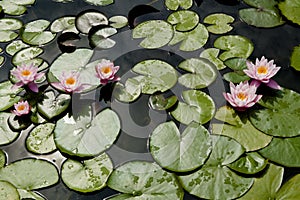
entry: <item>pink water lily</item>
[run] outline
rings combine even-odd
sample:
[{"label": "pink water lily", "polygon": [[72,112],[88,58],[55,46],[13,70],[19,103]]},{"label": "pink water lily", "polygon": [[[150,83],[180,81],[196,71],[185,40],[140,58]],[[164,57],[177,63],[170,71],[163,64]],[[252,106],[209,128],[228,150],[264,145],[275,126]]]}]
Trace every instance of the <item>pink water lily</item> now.
[{"label": "pink water lily", "polygon": [[99,64],[97,64],[95,68],[96,72],[96,78],[97,76],[100,80],[100,83],[103,85],[107,84],[110,81],[116,81],[120,80],[120,77],[116,76],[117,71],[119,70],[119,66],[114,66],[114,63],[109,60],[107,60],[103,59]]},{"label": "pink water lily", "polygon": [[60,90],[64,91],[68,93],[78,93],[83,91],[90,84],[84,84],[80,83],[79,76],[80,75],[79,72],[73,71],[69,72],[63,72],[60,78],[60,82],[52,82],[51,85],[56,88]]},{"label": "pink water lily", "polygon": [[27,115],[30,111],[30,107],[27,101],[21,101],[19,102],[14,104],[15,111],[14,109],[12,112],[13,113],[18,116]]},{"label": "pink water lily", "polygon": [[281,89],[281,88],[275,81],[271,79],[280,69],[280,67],[276,67],[276,64],[274,64],[274,60],[268,61],[264,56],[260,59],[262,60],[256,59],[256,60],[255,64],[249,61],[247,61],[247,65],[248,69],[243,70],[245,74],[254,79],[254,83],[252,84],[256,84],[258,87],[261,83],[265,83],[268,86],[274,89]]},{"label": "pink water lily", "polygon": [[230,84],[230,92],[232,93],[223,93],[224,96],[227,101],[234,107],[239,111],[243,111],[252,106],[261,99],[262,95],[257,95],[256,93],[257,87],[254,82],[253,84],[252,81],[249,85],[248,81],[247,81],[239,83],[236,87],[231,81]]},{"label": "pink water lily", "polygon": [[32,64],[30,65],[26,65],[22,64],[24,65],[19,66],[11,71],[11,74],[16,77],[19,81],[13,85],[13,88],[17,88],[21,87],[25,85],[28,85],[29,89],[33,91],[34,92],[38,92],[38,87],[36,83],[34,81],[39,79],[43,77],[44,75],[44,73],[38,73],[38,67],[36,67]]}]

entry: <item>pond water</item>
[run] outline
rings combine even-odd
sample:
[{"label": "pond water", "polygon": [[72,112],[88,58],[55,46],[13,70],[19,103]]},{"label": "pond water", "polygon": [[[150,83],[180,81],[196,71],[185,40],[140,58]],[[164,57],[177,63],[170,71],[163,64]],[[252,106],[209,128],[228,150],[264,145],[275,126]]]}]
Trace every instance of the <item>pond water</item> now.
[{"label": "pond water", "polygon": [[[290,22],[276,28],[259,28],[250,26],[239,20],[238,9],[249,7],[243,3],[235,5],[225,5],[214,0],[205,0],[198,6],[194,4],[191,9],[199,14],[201,22],[205,16],[214,13],[225,13],[232,16],[237,20],[232,24],[233,29],[229,34],[245,36],[253,42],[254,50],[249,59],[253,60],[262,56],[275,60],[275,63],[282,67],[274,79],[283,87],[300,92],[300,72],[290,67],[290,56],[294,47],[300,44],[300,27]],[[98,111],[106,107],[110,107],[117,112],[121,120],[122,131],[113,145],[106,151],[116,167],[130,160],[139,160],[154,161],[148,149],[148,137],[158,124],[168,121],[172,118],[164,111],[157,111],[150,109],[148,103],[149,95],[143,95],[135,102],[128,104],[121,103],[114,99],[106,102],[105,100],[98,101],[101,91],[97,90],[86,94],[78,95],[73,95],[73,108],[81,110],[80,105],[85,105],[92,102],[94,107]],[[184,52],[178,50],[178,46],[166,46],[153,50],[145,49],[139,46],[140,40],[131,39],[132,30],[127,26],[119,30],[118,34],[111,37],[116,41],[116,47],[106,50],[96,50],[92,60],[107,58],[114,61],[115,65],[120,65],[119,74],[123,80],[134,75],[130,71],[131,67],[137,63],[146,59],[160,59],[176,66],[185,59],[199,57],[199,52],[212,47],[214,42],[220,35],[210,34],[208,41],[200,51]],[[37,0],[35,4],[27,8],[27,13],[18,17],[24,24],[37,19],[45,19],[51,22],[58,18],[65,16],[76,16],[81,12],[90,9],[95,9],[105,14],[108,18],[115,15],[128,16],[129,11],[136,5],[147,4],[161,11],[160,13],[143,16],[140,20],[161,18],[166,19],[171,12],[164,5],[164,1],[158,0],[134,0],[122,1],[116,0],[114,4],[107,6],[92,6],[82,0],[66,3],[60,3],[49,0]],[[37,191],[50,200],[67,199],[74,200],[103,199],[118,192],[107,187],[98,192],[87,194],[76,192],[69,189],[60,181],[57,185]],[[1,147],[8,154],[8,163],[27,157],[45,158],[59,167],[66,158],[57,151],[48,155],[35,155],[27,151],[24,143],[27,138],[25,130],[18,139],[11,144]],[[202,90],[210,95],[215,102],[217,108],[226,103],[221,93],[228,89],[228,85],[221,76],[230,70],[219,71],[216,81],[207,88]],[[51,43],[43,46],[44,52],[40,57],[51,63],[62,53],[54,39]],[[6,60],[0,70],[0,81],[6,81],[12,68],[11,61],[11,56],[4,52]],[[180,98],[183,86],[176,84],[166,95],[176,94]],[[298,168],[286,168],[284,178],[288,179],[300,171]],[[77,47],[88,47],[88,36],[81,36],[81,40],[76,43]],[[199,198],[185,193],[185,200],[195,200]],[[1,48],[5,49],[6,43],[1,43]],[[210,124],[206,123],[205,127],[210,129]],[[179,129],[183,130],[186,126],[182,125]]]}]

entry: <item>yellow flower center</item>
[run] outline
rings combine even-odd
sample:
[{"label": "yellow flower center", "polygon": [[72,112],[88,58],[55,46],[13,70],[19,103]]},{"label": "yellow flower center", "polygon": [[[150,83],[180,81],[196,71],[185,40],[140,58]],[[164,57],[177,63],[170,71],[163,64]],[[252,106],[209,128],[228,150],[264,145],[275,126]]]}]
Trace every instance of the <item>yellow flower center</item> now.
[{"label": "yellow flower center", "polygon": [[27,70],[23,70],[21,73],[22,76],[29,76],[31,73],[31,71]]},{"label": "yellow flower center", "polygon": [[110,67],[106,66],[108,67],[105,67],[101,68],[101,72],[105,74],[107,74],[111,72],[112,71]]},{"label": "yellow flower center", "polygon": [[67,85],[74,85],[76,82],[75,78],[71,77],[69,78],[67,78],[65,82],[66,82]]},{"label": "yellow flower center", "polygon": [[22,111],[25,110],[25,105],[19,105],[17,108],[18,111]]},{"label": "yellow flower center", "polygon": [[259,66],[257,69],[257,73],[260,74],[267,74],[268,70],[269,69],[265,66]]},{"label": "yellow flower center", "polygon": [[248,96],[244,93],[241,92],[237,94],[237,96],[240,100],[244,101],[243,100],[247,99]]}]

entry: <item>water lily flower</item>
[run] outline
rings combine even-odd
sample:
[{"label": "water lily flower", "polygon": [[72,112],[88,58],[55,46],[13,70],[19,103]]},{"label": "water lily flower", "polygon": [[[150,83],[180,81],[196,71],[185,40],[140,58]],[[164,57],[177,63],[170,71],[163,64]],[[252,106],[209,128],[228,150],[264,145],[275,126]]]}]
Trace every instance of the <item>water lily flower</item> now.
[{"label": "water lily flower", "polygon": [[261,59],[262,60],[256,59],[256,60],[255,64],[251,62],[247,61],[247,65],[248,69],[243,70],[245,74],[254,79],[254,83],[252,84],[256,84],[258,87],[261,83],[265,83],[268,86],[274,89],[281,89],[281,88],[275,81],[271,79],[280,69],[280,67],[276,67],[276,64],[274,64],[274,60],[268,61],[263,55]]},{"label": "water lily flower", "polygon": [[80,83],[79,78],[79,72],[73,71],[67,73],[65,72],[63,72],[60,78],[60,82],[52,82],[51,85],[60,90],[64,91],[68,93],[78,93],[84,90],[88,85],[89,84],[84,84]]},{"label": "water lily flower", "polygon": [[36,67],[32,64],[30,65],[26,65],[22,64],[24,65],[19,66],[11,71],[11,74],[16,77],[19,81],[13,85],[13,88],[17,88],[21,87],[25,85],[28,85],[29,89],[33,91],[34,92],[38,92],[38,87],[36,83],[34,81],[39,79],[43,77],[44,75],[44,73],[38,73],[38,67]]},{"label": "water lily flower", "polygon": [[30,111],[30,107],[27,101],[21,101],[19,102],[14,104],[15,111],[14,109],[12,112],[12,113],[18,116],[27,115]]},{"label": "water lily flower", "polygon": [[249,85],[248,81],[247,81],[239,83],[236,87],[231,81],[230,84],[230,89],[231,93],[223,93],[223,95],[228,102],[239,111],[243,111],[252,106],[261,99],[262,95],[258,95],[256,94],[257,86],[252,81]]},{"label": "water lily flower", "polygon": [[103,59],[99,64],[97,64],[95,68],[96,72],[96,78],[97,76],[100,80],[100,83],[103,85],[107,84],[110,81],[117,81],[121,78],[115,75],[119,69],[119,66],[114,66],[114,63],[109,60],[107,60]]}]

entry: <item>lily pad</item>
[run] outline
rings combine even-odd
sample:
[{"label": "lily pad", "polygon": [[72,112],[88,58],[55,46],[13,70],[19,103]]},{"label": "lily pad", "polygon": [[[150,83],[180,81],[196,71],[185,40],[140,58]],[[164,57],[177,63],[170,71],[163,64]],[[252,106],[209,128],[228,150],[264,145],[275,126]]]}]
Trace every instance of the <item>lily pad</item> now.
[{"label": "lily pad", "polygon": [[269,135],[281,137],[292,137],[300,135],[300,124],[295,119],[300,119],[300,94],[291,90],[287,89],[283,89],[283,90],[279,92],[274,96],[264,96],[259,103],[266,108],[262,109],[256,110],[250,113],[250,119],[252,124],[257,128],[263,132]]},{"label": "lily pad", "polygon": [[14,89],[12,89],[13,84],[9,81],[5,81],[1,83],[0,84],[0,100],[1,104],[0,107],[0,111],[3,111],[9,108],[15,104],[13,103],[17,103],[21,98],[16,95],[23,90],[22,88]]},{"label": "lily pad", "polygon": [[168,16],[167,21],[174,26],[177,31],[189,31],[195,28],[198,24],[200,19],[199,20],[199,16],[196,12],[188,10],[182,10],[174,12]]},{"label": "lily pad", "polygon": [[177,97],[175,95],[167,98],[163,98],[165,97],[161,94],[156,94],[158,95],[151,95],[149,99],[149,103],[152,109],[159,110],[165,110],[169,109],[175,105],[178,101]]},{"label": "lily pad", "polygon": [[114,27],[112,28],[117,28],[117,29],[125,27],[128,23],[128,21],[127,17],[119,15],[115,16],[113,16],[109,18],[110,26]]},{"label": "lily pad", "polygon": [[57,183],[59,179],[58,171],[54,165],[47,161],[39,159],[28,158],[14,162],[0,169],[0,179],[9,182],[19,189],[32,190],[44,188],[53,185]]},{"label": "lily pad", "polygon": [[0,5],[6,14],[13,15],[17,16],[20,15],[24,14],[27,10],[26,5],[30,5],[34,3],[36,1],[34,0],[2,0],[0,3]]},{"label": "lily pad", "polygon": [[57,96],[56,97],[53,91],[48,91],[44,93],[44,97],[42,102],[38,103],[38,105],[37,107],[39,112],[48,119],[52,119],[54,117],[59,115],[67,109],[69,105],[71,100],[71,96],[67,94],[60,94]]},{"label": "lily pad", "polygon": [[92,112],[90,109],[87,114],[81,115],[76,119],[67,115],[61,119],[57,121],[57,123],[54,132],[54,137],[56,144],[60,151],[72,155],[82,157],[93,156],[97,155],[101,153],[110,147],[116,139],[119,133],[120,129],[120,121],[116,113],[109,109],[105,109],[98,114],[92,118]]},{"label": "lily pad", "polygon": [[300,141],[300,137],[298,136],[299,137],[285,138],[280,138],[274,137],[270,144],[266,147],[260,150],[259,153],[264,157],[274,162],[287,167],[300,167],[300,157],[299,153],[300,149],[299,143]]},{"label": "lily pad", "polygon": [[92,5],[99,6],[104,6],[109,5],[115,2],[113,1],[115,0],[83,0],[86,2]]},{"label": "lily pad", "polygon": [[295,70],[300,71],[300,46],[295,46],[297,47],[294,47],[292,54],[290,58],[291,62],[291,64],[290,64]]},{"label": "lily pad", "polygon": [[20,196],[20,199],[26,199],[41,200],[45,200],[45,198],[39,194],[35,192],[31,191],[29,191],[21,189],[17,189],[18,192]]},{"label": "lily pad", "polygon": [[12,142],[19,136],[19,132],[12,131],[9,126],[7,122],[9,118],[12,114],[10,113],[0,112],[0,125],[1,123],[0,128],[0,145],[10,144]]},{"label": "lily pad", "polygon": [[29,45],[24,43],[22,40],[17,40],[13,41],[9,44],[6,47],[6,51],[9,55],[13,56],[14,55],[19,51],[25,48],[29,47]]},{"label": "lily pad", "polygon": [[253,43],[250,40],[245,37],[237,35],[225,35],[227,36],[222,36],[216,39],[214,43],[214,46],[219,49],[223,50],[226,52],[221,53],[219,57],[222,61],[224,61],[230,58],[238,57],[243,58],[247,58],[250,56],[254,49]]},{"label": "lily pad", "polygon": [[156,127],[150,137],[150,151],[153,157],[160,166],[169,170],[179,172],[185,172],[193,170],[204,164],[209,155],[211,151],[211,141],[209,136],[209,132],[201,125],[197,123],[193,122],[184,130],[182,134],[179,131],[174,122],[170,121],[161,124]]},{"label": "lily pad", "polygon": [[204,58],[208,60],[216,66],[218,70],[220,70],[226,68],[226,65],[224,65],[223,61],[218,58],[218,56],[220,52],[220,50],[216,48],[210,48],[203,50],[200,55],[201,58]]},{"label": "lily pad", "polygon": [[287,0],[280,2],[278,5],[279,9],[280,9],[282,14],[288,19],[297,24],[300,25],[300,8],[299,1],[297,0]]},{"label": "lily pad", "polygon": [[15,200],[19,200],[20,198],[19,194],[16,188],[10,183],[9,182],[0,180],[0,197],[3,199]]},{"label": "lily pad", "polygon": [[5,166],[7,161],[6,157],[6,153],[1,149],[0,150],[0,168],[1,168]]},{"label": "lily pad", "polygon": [[241,71],[245,69],[247,69],[247,63],[246,65],[247,59],[243,58],[232,58],[227,60],[224,63],[226,66],[235,71]]},{"label": "lily pad", "polygon": [[27,47],[29,48],[25,48],[19,51],[15,54],[14,55],[12,59],[12,63],[16,66],[19,66],[23,64],[28,65],[32,64],[35,66],[41,66],[44,61],[43,59],[38,57],[39,55],[43,54],[44,50],[42,48],[36,47]]},{"label": "lily pad", "polygon": [[54,141],[53,132],[55,125],[56,124],[48,123],[44,123],[46,124],[41,124],[37,126],[33,129],[30,132],[26,140],[26,146],[29,151],[34,153],[37,154],[45,154],[53,152],[56,148]]},{"label": "lily pad", "polygon": [[171,113],[172,116],[177,120],[182,123],[187,125],[191,123],[193,121],[197,122],[201,124],[204,124],[211,120],[214,114],[215,110],[215,106],[214,102],[210,96],[203,92],[198,90],[186,90],[188,91],[183,91],[182,95],[183,99],[186,103],[182,102],[179,102],[177,108],[173,111]]},{"label": "lily pad", "polygon": [[87,192],[93,192],[101,189],[106,186],[106,182],[108,178],[113,170],[113,166],[112,162],[107,154],[104,153],[92,159],[81,161],[83,162],[75,161],[77,160],[68,159],[63,163],[61,171],[61,176],[63,181],[67,186],[69,188],[73,190],[86,193]]},{"label": "lily pad", "polygon": [[223,77],[226,81],[234,83],[238,83],[243,82],[251,79],[250,78],[250,77],[245,74],[241,71],[237,71],[239,72],[229,72],[223,75]]},{"label": "lily pad", "polygon": [[165,21],[161,20],[151,20],[144,22],[137,25],[134,29],[132,33],[132,37],[135,39],[142,38],[144,38],[140,44],[143,48],[152,49],[159,48],[169,43],[171,40],[173,36],[173,29],[172,25]]},{"label": "lily pad", "polygon": [[8,122],[9,126],[11,130],[16,132],[19,131],[23,130],[29,127],[31,123],[31,121],[26,117],[19,117],[14,114],[13,114],[9,117]]},{"label": "lily pad", "polygon": [[115,28],[109,27],[105,27],[107,28],[102,28],[92,33],[91,32],[90,30],[89,34],[92,34],[89,36],[89,40],[92,47],[96,47],[101,49],[105,49],[112,48],[116,43],[115,41],[109,38],[117,33],[117,31]]},{"label": "lily pad", "polygon": [[171,65],[166,62],[159,60],[145,60],[135,65],[132,69],[135,73],[141,74],[142,76],[135,77],[136,80],[140,81],[140,85],[142,88],[142,93],[148,94],[152,94],[159,91],[164,92],[171,88],[176,84],[177,80],[177,71]]},{"label": "lily pad", "polygon": [[242,146],[234,140],[228,138],[223,136],[211,136],[213,144],[213,148],[210,156],[207,161],[205,165],[201,167],[198,171],[188,175],[178,176],[185,190],[192,194],[201,198],[208,199],[233,199],[241,196],[249,190],[253,183],[253,178],[247,178],[240,176],[234,172],[229,169],[226,165],[238,159],[240,155],[242,155],[244,151]]},{"label": "lily pad", "polygon": [[19,30],[23,25],[22,21],[18,20],[19,19],[9,18],[3,18],[1,19],[0,20],[0,30],[3,31],[10,31]]},{"label": "lily pad", "polygon": [[75,17],[73,16],[65,16],[67,17],[62,17],[55,20],[51,23],[50,30],[55,33],[62,32],[72,32],[76,33],[80,32],[76,29],[75,22]]},{"label": "lily pad", "polygon": [[232,170],[245,174],[255,174],[263,170],[267,165],[268,164],[267,160],[266,160],[256,152],[250,152],[248,153],[247,153],[234,162],[228,165]]},{"label": "lily pad", "polygon": [[258,8],[268,8],[270,9],[275,7],[278,3],[276,0],[243,0],[243,2],[251,6]]},{"label": "lily pad", "polygon": [[233,138],[239,142],[239,143],[245,147],[246,151],[254,151],[265,147],[272,141],[272,137],[267,135],[260,131],[255,128],[247,118],[247,116],[240,116],[235,112],[233,108],[226,106],[222,106],[224,107],[219,108],[215,115],[215,118],[225,123],[219,124],[216,123],[212,124],[212,133],[217,134],[224,135]]},{"label": "lily pad", "polygon": [[18,34],[12,31],[10,31],[0,30],[0,42],[8,42],[12,40],[13,40],[18,37]]},{"label": "lily pad", "polygon": [[[125,164],[115,169],[112,173],[107,183],[109,187],[120,192],[127,194],[129,198],[141,199],[170,200],[181,200],[183,197],[183,192],[174,174],[167,172],[160,168],[157,164],[148,162],[138,161],[132,161]],[[117,197],[113,199],[119,199]]]},{"label": "lily pad", "polygon": [[197,27],[190,31],[186,32],[180,32],[175,30],[174,32],[174,36],[170,42],[169,41],[169,45],[174,45],[181,42],[179,49],[182,51],[193,51],[199,49],[205,45],[206,44],[208,40],[209,34],[205,26],[199,23],[197,26]]},{"label": "lily pad", "polygon": [[277,200],[276,193],[280,188],[283,178],[284,168],[273,164],[269,164],[267,171],[260,177],[255,179],[254,183],[250,190],[243,196],[238,200],[254,200],[252,199],[268,200],[271,198],[276,198]]},{"label": "lily pad", "polygon": [[235,22],[234,21],[234,19],[232,16],[222,13],[214,13],[216,14],[211,14],[205,17],[203,22],[207,24],[211,24],[211,25],[207,27],[207,30],[212,33],[217,34],[223,34],[228,32],[232,30],[234,28],[228,24]]},{"label": "lily pad", "polygon": [[[50,67],[48,77],[53,76],[58,80],[59,80],[62,75],[63,72],[77,71],[81,74],[80,75],[79,79],[80,83],[89,85],[86,90],[90,90],[95,88],[100,85],[100,81],[96,76],[91,75],[95,73],[95,66],[101,61],[99,60],[93,61],[93,62],[88,64],[88,63],[91,59],[93,55],[93,50],[82,48],[76,50],[72,53],[64,53],[62,54],[55,60],[54,61]],[[52,81],[54,80],[49,80]]]},{"label": "lily pad", "polygon": [[192,0],[165,0],[165,4],[168,9],[172,10],[176,10],[180,7],[184,9],[189,9],[191,6],[192,8],[193,2]]},{"label": "lily pad", "polygon": [[114,88],[113,93],[114,97],[118,100],[122,102],[132,102],[134,101],[140,96],[141,92],[141,88],[140,83],[136,80],[132,78],[128,78],[125,83],[125,85],[119,82],[117,82]]},{"label": "lily pad", "polygon": [[32,21],[28,23],[24,26],[24,30],[21,31],[21,37],[24,42],[31,45],[42,45],[48,43],[54,39],[56,35],[56,34],[53,33],[45,30],[49,27],[50,23],[49,21],[43,19],[39,19],[39,20]]},{"label": "lily pad", "polygon": [[298,196],[299,198],[300,193],[298,189],[300,186],[300,174],[297,174],[285,183],[279,190],[276,195],[276,199],[281,200],[289,199],[292,200],[297,200]]},{"label": "lily pad", "polygon": [[106,16],[103,14],[97,11],[92,10],[86,10],[88,11],[84,11],[77,16],[75,20],[75,24],[77,29],[82,33],[84,34],[88,34],[90,30],[93,26],[103,25],[107,25],[108,24],[108,20]]},{"label": "lily pad", "polygon": [[192,73],[188,73],[184,74],[180,77],[179,76],[178,82],[182,85],[188,88],[195,89],[199,89],[204,88],[210,85],[216,80],[217,74],[217,70],[215,66],[210,62],[206,59],[200,58],[192,58],[185,60],[179,64],[179,68],[187,71]]}]

